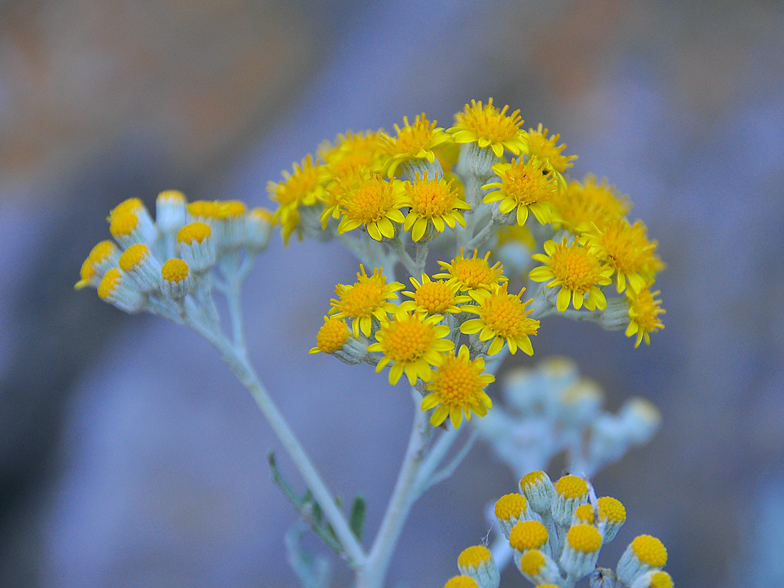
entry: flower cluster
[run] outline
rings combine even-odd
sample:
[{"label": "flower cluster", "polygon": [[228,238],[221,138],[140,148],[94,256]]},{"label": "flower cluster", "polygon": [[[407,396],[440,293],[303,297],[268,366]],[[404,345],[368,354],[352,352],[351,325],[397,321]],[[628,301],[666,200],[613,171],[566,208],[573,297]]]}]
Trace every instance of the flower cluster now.
[{"label": "flower cluster", "polygon": [[[266,187],[275,212],[234,201],[188,201],[174,190],[158,194],[154,219],[141,201],[132,197],[114,208],[108,218],[112,239],[97,244],[85,259],[76,288],[95,287],[100,298],[129,313],[147,311],[189,326],[211,343],[252,395],[307,484],[307,493],[299,498],[270,460],[273,478],[307,524],[357,572],[359,586],[380,586],[410,505],[429,487],[451,474],[480,435],[514,466],[512,455],[524,454],[526,469],[544,469],[553,454],[566,449],[579,472],[593,471],[651,436],[659,423],[657,410],[644,401],[631,401],[615,416],[600,411],[600,392],[562,361],[549,361],[532,375],[514,372],[504,380],[507,408],[496,411],[477,427],[449,464],[443,464],[464,420],[488,416],[493,403],[486,391],[506,354],[532,354],[541,319],[553,315],[592,321],[609,330],[624,330],[638,345],[663,327],[661,301],[653,283],[664,266],[642,222],[627,220],[630,204],[614,187],[589,175],[580,182],[565,175],[577,157],[564,154],[565,145],[540,124],[525,131],[519,111],[489,101],[468,103],[447,129],[423,114],[385,131],[348,132],[320,146]],[[419,407],[395,492],[370,552],[360,544],[366,503],[357,497],[348,520],[249,363],[241,314],[240,287],[256,256],[268,246],[274,226],[279,226],[284,244],[292,239],[339,240],[361,262],[354,283],[338,284],[310,353],[331,355],[348,364],[370,363],[395,386],[405,375]],[[658,540],[644,535],[633,540],[615,570],[595,570],[600,546],[612,539],[625,518],[623,504],[609,497],[595,499],[584,479],[567,475],[555,484],[540,470],[522,478],[519,493],[505,496],[494,505],[506,549],[524,576],[540,586],[570,586],[587,574],[605,574],[594,582],[628,588],[671,588],[671,579],[662,570],[667,552]],[[500,577],[494,549],[474,545],[458,557],[460,575],[447,582],[449,588],[498,588]],[[325,572],[300,553],[295,534],[288,537],[289,560],[306,585],[320,585]],[[212,296],[213,289],[225,296],[230,326],[226,334]]]},{"label": "flower cluster", "polygon": [[[596,498],[592,488],[583,478],[565,474],[554,485],[545,471],[532,471],[523,476],[518,485],[518,492],[502,496],[494,505],[494,516],[503,534],[501,553],[511,550],[517,570],[537,588],[572,586],[582,578],[590,575],[592,583],[629,588],[673,588],[672,578],[662,570],[667,561],[667,551],[659,539],[648,535],[640,535],[629,544],[620,559],[615,570],[596,567],[602,545],[613,541],[626,519],[626,509],[620,501],[608,496]],[[500,581],[499,566],[492,551],[483,546],[473,546],[463,551],[457,561],[461,575],[448,581],[444,587],[498,588]]]},{"label": "flower cluster", "polygon": [[[133,197],[117,205],[110,213],[108,220],[113,241],[102,241],[93,248],[81,267],[81,278],[74,287],[79,289],[89,286],[96,287],[100,298],[129,313],[150,312],[177,322],[214,321],[216,314],[209,294],[213,284],[225,289],[232,282],[241,280],[250,268],[250,259],[267,248],[271,237],[274,220],[272,212],[262,208],[249,209],[240,201],[196,201],[188,203],[181,191],[161,191],[156,200],[156,217],[155,221],[141,200]],[[212,277],[212,268],[220,268],[223,278]]]}]

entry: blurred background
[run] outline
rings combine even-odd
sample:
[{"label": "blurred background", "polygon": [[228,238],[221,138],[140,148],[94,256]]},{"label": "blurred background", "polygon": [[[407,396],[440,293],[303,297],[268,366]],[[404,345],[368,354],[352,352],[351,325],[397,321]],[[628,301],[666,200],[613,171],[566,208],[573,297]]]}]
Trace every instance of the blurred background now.
[{"label": "blurred background", "polygon": [[[566,153],[579,155],[571,176],[604,175],[635,202],[630,218],[644,220],[669,268],[656,280],[666,307],[665,328],[639,349],[622,334],[552,318],[542,324],[534,358],[516,357],[506,365],[530,365],[551,354],[569,355],[606,390],[609,409],[638,394],[660,407],[664,425],[653,442],[603,471],[593,480],[599,492],[622,499],[629,522],[599,561],[612,567],[626,544],[641,532],[658,536],[669,549],[668,570],[680,587],[784,586],[784,235],[784,6],[780,1],[442,1],[100,0],[7,0],[0,2],[0,507],[0,585],[12,587],[294,587],[298,583],[286,563],[282,535],[297,517],[269,478],[265,453],[276,449],[281,468],[300,492],[303,485],[250,398],[206,343],[192,332],[149,316],[126,316],[87,291],[73,292],[80,266],[93,244],[108,237],[107,212],[124,198],[139,197],[151,208],[158,191],[176,187],[193,199],[241,199],[254,206],[270,206],[264,187],[323,141],[347,130],[387,128],[423,111],[445,127],[472,97],[520,109],[527,127],[542,122],[567,143]],[[336,244],[294,243],[284,249],[277,237],[245,283],[246,318],[253,362],[335,493],[347,499],[359,492],[369,498],[368,534],[376,532],[407,440],[413,410],[405,387],[392,388],[368,366],[349,367],[325,356],[307,356],[337,283],[353,282],[358,263]],[[391,567],[388,586],[440,586],[456,572],[456,556],[487,534],[483,505],[516,488],[513,474],[480,443],[451,479],[432,489],[415,507]],[[337,561],[333,586],[347,586],[351,578]],[[526,584],[509,569],[502,587]]]}]

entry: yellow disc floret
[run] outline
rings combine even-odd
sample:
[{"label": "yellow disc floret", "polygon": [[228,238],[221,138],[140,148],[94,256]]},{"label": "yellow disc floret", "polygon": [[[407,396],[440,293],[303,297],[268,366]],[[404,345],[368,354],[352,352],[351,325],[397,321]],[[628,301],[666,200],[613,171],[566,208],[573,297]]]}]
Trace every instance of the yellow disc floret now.
[{"label": "yellow disc floret", "polygon": [[[405,190],[403,182],[396,180],[388,181],[378,174],[365,169],[336,179],[334,186],[330,187],[327,196],[328,203],[333,203],[334,213],[341,217],[336,231],[341,234],[364,226],[371,238],[379,242],[383,237],[393,239],[395,232],[395,223],[403,223],[405,218],[399,209],[403,206],[402,195]],[[327,217],[321,217],[323,222]]]},{"label": "yellow disc floret", "polygon": [[94,286],[98,277],[99,267],[107,262],[118,253],[117,246],[111,241],[106,240],[100,242],[93,247],[88,256],[81,266],[80,275],[80,280],[75,286],[76,289],[81,289],[92,283]]},{"label": "yellow disc floret", "polygon": [[190,273],[189,268],[187,263],[181,259],[177,258],[173,258],[166,261],[161,268],[161,275],[163,279],[169,282],[176,283],[183,281],[188,277]]},{"label": "yellow disc floret", "polygon": [[176,237],[178,242],[188,245],[195,241],[199,243],[203,242],[211,236],[212,230],[208,224],[201,222],[194,222],[186,225],[179,230]]},{"label": "yellow disc floret", "polygon": [[435,159],[434,149],[444,143],[450,141],[450,136],[445,133],[444,129],[436,126],[436,121],[431,122],[427,120],[425,114],[416,115],[414,125],[409,125],[408,118],[404,117],[404,125],[402,129],[395,123],[394,127],[398,137],[392,137],[385,133],[381,135],[384,141],[382,149],[388,157],[384,167],[388,176],[393,178],[398,165],[412,159],[425,159],[432,164]]},{"label": "yellow disc floret", "polygon": [[139,266],[143,261],[149,257],[149,248],[143,244],[134,244],[127,248],[123,254],[120,257],[118,262],[120,269],[127,272]]},{"label": "yellow disc floret", "polygon": [[555,487],[556,492],[565,498],[579,498],[585,496],[588,492],[587,483],[581,478],[571,475],[567,475],[562,477],[556,482]]},{"label": "yellow disc floret", "polygon": [[527,499],[520,494],[512,493],[503,496],[496,501],[494,511],[496,517],[501,520],[517,519],[526,508],[527,504]]},{"label": "yellow disc floret", "polygon": [[574,515],[575,519],[581,523],[590,524],[594,522],[595,515],[594,510],[592,505],[588,504],[584,504],[576,508]]},{"label": "yellow disc floret", "polygon": [[623,523],[626,519],[626,510],[622,503],[618,500],[608,496],[598,498],[598,506],[599,514],[601,518],[613,523]]},{"label": "yellow disc floret", "polygon": [[455,576],[446,582],[443,588],[479,588],[475,580],[469,576]]},{"label": "yellow disc floret", "polygon": [[97,290],[98,296],[102,299],[106,299],[112,296],[116,291],[120,284],[122,277],[121,271],[117,268],[111,268],[106,273],[100,283]]},{"label": "yellow disc floret", "polygon": [[478,567],[485,563],[489,562],[493,559],[492,554],[488,548],[481,545],[476,545],[468,548],[461,552],[458,558],[458,566],[462,568],[474,567]]},{"label": "yellow disc floret", "polygon": [[135,213],[145,206],[139,198],[129,198],[119,204],[113,209],[111,210],[107,220],[111,223],[115,217],[131,213]]},{"label": "yellow disc floret", "polygon": [[616,283],[618,292],[623,292],[626,288],[627,281],[636,294],[646,285],[644,273],[647,268],[656,267],[660,262],[654,253],[657,245],[656,241],[648,241],[646,234],[646,228],[640,220],[632,225],[624,218],[607,223],[605,229],[597,229],[587,234],[586,239],[598,254],[599,258],[616,271]]},{"label": "yellow disc floret", "polygon": [[466,105],[464,111],[455,115],[455,126],[447,130],[457,143],[475,143],[482,148],[490,148],[497,157],[502,157],[505,149],[519,156],[525,144],[520,135],[520,126],[523,122],[519,114],[519,109],[507,116],[508,105],[499,110],[493,104],[492,97],[485,106],[481,101],[472,100],[471,105]]},{"label": "yellow disc floret", "polygon": [[466,258],[462,247],[460,254],[449,263],[438,261],[441,267],[447,273],[435,274],[435,278],[447,278],[450,284],[457,284],[460,291],[479,289],[489,290],[492,284],[502,283],[508,280],[503,274],[503,267],[499,262],[491,267],[488,262],[490,251],[482,258],[477,258],[478,250],[474,250],[473,257]]},{"label": "yellow disc floret", "polygon": [[548,534],[544,524],[538,521],[521,521],[512,528],[509,538],[509,542],[511,547],[520,551],[525,551],[531,549],[538,549],[544,545],[548,539]]},{"label": "yellow disc floret", "polygon": [[367,347],[370,352],[382,352],[383,356],[376,368],[377,373],[391,362],[389,377],[390,384],[396,384],[404,372],[413,387],[418,377],[426,382],[431,380],[432,374],[431,366],[438,366],[442,364],[445,357],[443,352],[453,348],[452,341],[443,338],[450,334],[449,326],[437,324],[443,319],[439,314],[423,319],[399,308],[393,318],[383,320],[380,328],[376,334],[378,342]]},{"label": "yellow disc floret", "polygon": [[414,299],[408,300],[401,304],[401,308],[413,311],[418,314],[427,314],[460,313],[461,309],[457,304],[470,301],[470,296],[457,296],[458,286],[444,281],[432,281],[427,275],[423,274],[421,283],[414,278],[409,279],[415,288],[415,292],[404,291],[403,294]]},{"label": "yellow disc floret", "polygon": [[293,174],[283,169],[282,173],[284,180],[278,183],[270,181],[267,185],[267,190],[270,198],[278,203],[278,207],[274,214],[276,219],[281,224],[284,243],[288,243],[290,236],[299,226],[299,206],[313,206],[324,194],[324,186],[331,177],[327,168],[318,162],[314,162],[312,156],[308,155],[300,164],[293,163]]},{"label": "yellow disc floret", "polygon": [[496,379],[493,375],[484,373],[485,363],[482,357],[470,360],[468,348],[463,344],[458,354],[448,353],[434,375],[432,381],[426,384],[424,389],[431,393],[424,397],[420,408],[425,411],[438,406],[432,413],[430,421],[433,426],[439,426],[448,416],[456,429],[460,426],[463,414],[470,421],[472,412],[482,417],[486,415],[488,409],[492,407],[492,402],[488,395],[484,392],[484,388]]},{"label": "yellow disc floret", "polygon": [[475,290],[470,292],[471,297],[477,302],[479,306],[464,306],[462,310],[478,314],[479,318],[467,320],[460,327],[461,332],[469,335],[478,333],[481,341],[493,340],[487,352],[489,356],[498,353],[506,342],[513,355],[519,347],[525,354],[532,355],[533,349],[529,336],[538,334],[539,321],[527,317],[534,311],[525,307],[532,302],[532,298],[523,303],[520,298],[525,289],[523,287],[518,295],[508,294],[506,282],[501,286],[493,284],[490,290]]},{"label": "yellow disc floret", "polygon": [[668,573],[661,571],[654,573],[651,579],[650,584],[650,588],[673,588],[673,581],[671,577]]},{"label": "yellow disc floret", "polygon": [[559,174],[563,173],[567,167],[572,166],[576,156],[565,156],[561,153],[566,148],[566,144],[556,145],[561,136],[557,134],[548,137],[548,129],[539,123],[537,129],[529,128],[528,132],[523,132],[523,136],[525,143],[524,152],[547,163],[548,168]]},{"label": "yellow disc floret", "polygon": [[196,218],[205,219],[205,220],[217,218],[218,214],[219,206],[218,202],[214,201],[208,201],[201,200],[197,201],[194,201],[187,204],[187,211],[191,217]]},{"label": "yellow disc floret", "polygon": [[545,242],[544,247],[546,254],[534,254],[532,258],[547,264],[533,269],[529,275],[530,279],[541,282],[551,280],[547,285],[548,288],[561,286],[556,301],[556,306],[559,312],[563,312],[568,308],[570,299],[575,309],[580,309],[584,304],[589,310],[606,309],[606,299],[599,287],[611,283],[610,275],[614,272],[611,267],[602,265],[596,254],[591,250],[575,241],[568,245],[565,236],[559,245],[553,241]]},{"label": "yellow disc floret", "polygon": [[348,328],[344,320],[333,318],[329,318],[325,316],[323,325],[319,330],[316,338],[317,344],[309,353],[316,353],[320,352],[327,353],[331,353],[342,348],[348,339],[350,335]]},{"label": "yellow disc floret", "polygon": [[571,526],[567,535],[567,540],[570,546],[577,551],[588,552],[595,552],[602,546],[602,536],[596,528],[590,525],[584,524]]},{"label": "yellow disc floret", "polygon": [[139,226],[139,219],[136,212],[130,210],[128,211],[120,211],[115,213],[114,210],[110,218],[110,233],[116,237],[128,237]]},{"label": "yellow disc floret", "polygon": [[534,471],[527,474],[522,477],[519,483],[520,487],[523,488],[530,485],[535,485],[545,479],[546,475],[543,471]]},{"label": "yellow disc floret", "polygon": [[410,230],[413,241],[418,242],[425,234],[430,222],[437,232],[443,232],[447,225],[451,228],[455,228],[456,222],[465,228],[465,220],[460,210],[470,209],[469,205],[459,197],[458,189],[452,187],[454,179],[447,181],[438,178],[437,173],[434,180],[420,179],[417,174],[415,182],[405,182],[405,194],[402,200],[403,205],[410,207],[404,223],[404,230]]},{"label": "yellow disc floret", "polygon": [[652,567],[663,567],[667,561],[667,550],[658,538],[648,535],[640,535],[634,539],[631,545],[633,552],[641,562]]},{"label": "yellow disc floret", "polygon": [[546,173],[543,162],[535,158],[530,158],[524,162],[522,158],[508,163],[500,163],[493,165],[492,169],[502,181],[485,184],[482,188],[491,191],[484,196],[484,203],[500,202],[498,210],[503,214],[508,214],[516,210],[516,220],[518,225],[524,225],[530,211],[541,225],[550,222],[552,215],[550,200],[557,188],[554,177]]},{"label": "yellow disc floret", "polygon": [[398,298],[395,292],[403,288],[402,284],[394,282],[387,284],[381,268],[375,269],[371,276],[367,276],[363,265],[360,265],[360,271],[357,275],[358,281],[351,285],[340,284],[336,286],[336,293],[339,298],[330,301],[332,307],[329,312],[336,318],[351,318],[354,337],[359,337],[360,330],[366,336],[370,336],[373,317],[379,320],[385,319],[388,312],[395,312],[397,307],[387,300]]},{"label": "yellow disc floret", "polygon": [[598,183],[594,176],[588,176],[584,183],[573,181],[569,183],[565,190],[558,191],[551,200],[554,212],[554,224],[576,234],[592,230],[595,226],[601,229],[609,223],[621,218],[628,212],[631,207],[627,198],[623,196],[612,186],[608,184],[606,179]]},{"label": "yellow disc floret", "polygon": [[537,549],[533,549],[526,552],[522,557],[520,561],[520,568],[523,573],[529,576],[534,576],[538,574],[544,566],[546,562],[546,560],[542,552]]}]

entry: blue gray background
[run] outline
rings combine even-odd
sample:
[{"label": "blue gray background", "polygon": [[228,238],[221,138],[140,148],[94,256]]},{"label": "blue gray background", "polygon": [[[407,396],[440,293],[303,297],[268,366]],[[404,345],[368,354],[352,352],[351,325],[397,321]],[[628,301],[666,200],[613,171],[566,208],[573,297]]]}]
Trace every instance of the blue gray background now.
[{"label": "blue gray background", "polygon": [[[192,199],[236,199],[269,207],[264,185],[339,131],[387,128],[423,111],[443,125],[472,98],[510,105],[533,127],[540,121],[562,137],[577,160],[572,174],[606,176],[635,202],[631,217],[644,220],[669,267],[656,282],[664,298],[666,328],[639,350],[621,334],[553,318],[542,324],[534,358],[567,354],[604,387],[610,410],[632,395],[643,395],[661,408],[665,424],[655,439],[595,477],[598,491],[621,498],[630,514],[627,525],[599,562],[612,566],[626,543],[641,532],[659,536],[670,551],[668,569],[681,587],[775,586],[784,583],[784,458],[784,320],[784,9],[780,2],[488,1],[311,2],[225,1],[7,0],[0,4],[0,408],[0,585],[39,587],[180,586],[289,587],[297,584],[284,559],[282,534],[296,516],[269,479],[266,451],[278,449],[281,468],[301,491],[302,485],[249,396],[198,335],[151,316],[129,317],[100,302],[93,292],[73,292],[80,264],[94,243],[108,236],[105,215],[120,200],[136,195],[151,207],[159,190],[178,187]],[[252,359],[336,494],[368,496],[368,532],[377,529],[407,438],[412,410],[405,387],[392,388],[368,366],[350,368],[328,357],[307,355],[337,282],[351,283],[358,264],[336,244],[295,243],[284,249],[277,238],[247,281],[244,298]],[[456,554],[487,534],[482,506],[515,488],[511,473],[479,444],[453,477],[416,504],[392,565],[389,586],[438,587],[456,572]],[[336,561],[335,587],[351,579]],[[505,587],[525,584],[512,571],[503,577]],[[507,365],[531,364],[526,356]]]}]

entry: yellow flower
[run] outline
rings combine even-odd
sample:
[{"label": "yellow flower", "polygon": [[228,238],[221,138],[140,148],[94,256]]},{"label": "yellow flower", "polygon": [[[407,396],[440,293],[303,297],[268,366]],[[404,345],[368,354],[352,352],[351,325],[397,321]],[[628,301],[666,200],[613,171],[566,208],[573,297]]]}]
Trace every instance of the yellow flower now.
[{"label": "yellow flower", "polygon": [[520,154],[525,145],[520,133],[520,126],[523,122],[519,114],[519,110],[514,111],[511,115],[507,115],[508,105],[499,110],[494,106],[491,97],[485,105],[472,99],[471,105],[466,105],[464,111],[455,115],[455,126],[448,130],[456,143],[477,143],[480,148],[490,148],[497,157],[502,157],[505,149],[516,155]]},{"label": "yellow flower", "polygon": [[292,233],[298,228],[300,216],[298,210],[299,206],[313,206],[322,196],[324,192],[324,185],[330,178],[329,170],[317,161],[314,165],[313,158],[309,155],[299,164],[293,163],[293,174],[283,169],[282,173],[284,180],[278,183],[270,181],[267,186],[270,198],[278,203],[278,208],[274,214],[275,220],[281,223],[283,242],[287,244]]},{"label": "yellow flower", "polygon": [[470,210],[470,206],[460,198],[457,190],[452,187],[453,182],[438,178],[437,173],[435,179],[431,180],[424,179],[420,180],[417,174],[415,182],[405,182],[405,194],[402,199],[402,204],[409,207],[409,211],[404,223],[404,229],[411,231],[413,241],[417,242],[424,236],[429,225],[433,226],[438,232],[443,232],[446,224],[452,229],[458,223],[465,228],[465,220],[460,210]]},{"label": "yellow flower", "polygon": [[460,313],[462,309],[455,305],[471,301],[469,296],[457,296],[458,286],[444,281],[431,281],[430,277],[423,273],[421,284],[413,276],[410,280],[415,289],[415,292],[404,291],[403,294],[414,299],[405,301],[400,305],[400,309],[412,311],[419,315],[429,315],[442,314],[446,312],[453,313]]},{"label": "yellow flower", "polygon": [[324,315],[324,323],[320,329],[316,337],[317,345],[308,352],[312,354],[321,352],[326,353],[331,353],[342,348],[350,336],[348,328],[345,321],[335,318],[329,318]]},{"label": "yellow flower", "polygon": [[450,141],[451,137],[440,127],[436,127],[436,121],[429,122],[423,113],[416,116],[414,124],[410,126],[406,116],[404,120],[404,126],[402,130],[397,124],[393,125],[397,133],[397,137],[393,137],[385,133],[381,135],[385,142],[382,148],[388,157],[384,165],[387,177],[393,177],[399,165],[413,159],[425,159],[430,163],[435,162],[435,154],[434,149]]},{"label": "yellow flower", "polygon": [[615,187],[608,184],[605,178],[598,185],[595,176],[588,176],[583,184],[576,181],[570,182],[565,190],[557,191],[550,200],[554,213],[553,223],[556,228],[563,228],[575,234],[583,233],[593,229],[594,225],[601,228],[625,215],[632,208],[627,198],[619,194]]},{"label": "yellow flower", "polygon": [[449,284],[457,284],[459,291],[463,291],[475,289],[488,289],[494,284],[506,282],[507,278],[503,274],[503,266],[498,262],[491,267],[488,262],[490,252],[488,251],[484,258],[477,258],[478,250],[475,250],[472,258],[465,258],[463,247],[460,254],[449,263],[438,261],[442,269],[446,270],[446,273],[435,274],[434,278],[447,278]]},{"label": "yellow flower", "polygon": [[421,318],[399,308],[392,319],[384,319],[376,335],[377,342],[368,347],[368,351],[384,353],[375,370],[378,372],[390,363],[389,382],[394,385],[404,373],[413,387],[419,377],[424,381],[430,381],[432,374],[431,366],[439,366],[444,360],[444,352],[453,348],[453,343],[445,338],[450,334],[449,326],[437,324],[443,319],[440,315]]},{"label": "yellow flower", "polygon": [[333,176],[345,175],[351,169],[366,167],[375,172],[381,172],[384,155],[382,151],[382,141],[380,132],[367,131],[355,133],[347,131],[345,135],[339,134],[333,144],[327,141],[321,144],[317,151],[319,157],[323,160]]},{"label": "yellow flower", "polygon": [[485,366],[484,359],[480,357],[472,361],[470,360],[468,348],[462,344],[458,354],[448,353],[434,375],[432,381],[425,385],[425,389],[431,393],[422,399],[421,409],[425,411],[438,406],[431,415],[430,422],[433,426],[439,426],[448,416],[456,429],[461,425],[463,413],[470,422],[472,411],[481,417],[486,416],[488,408],[492,408],[492,402],[488,395],[484,392],[484,388],[495,380],[493,375],[483,373]]},{"label": "yellow flower", "polygon": [[646,228],[640,220],[631,225],[623,218],[606,224],[605,229],[597,229],[586,234],[585,239],[586,243],[591,245],[601,260],[614,270],[616,274],[617,292],[623,292],[626,288],[627,280],[634,292],[638,292],[645,286],[646,282],[644,275],[646,269],[656,265],[657,259],[654,253],[657,245],[656,241],[650,242],[646,237]]},{"label": "yellow flower", "polygon": [[352,285],[337,284],[336,290],[339,300],[331,299],[330,303],[332,307],[329,312],[335,319],[350,318],[352,322],[353,335],[358,338],[360,330],[366,336],[370,336],[373,316],[381,321],[386,318],[387,313],[396,311],[397,306],[387,300],[399,298],[394,294],[405,286],[397,282],[387,284],[381,268],[375,270],[371,276],[366,275],[364,268],[361,264],[360,271],[357,275],[358,281]]},{"label": "yellow flower", "polygon": [[[341,218],[337,229],[338,235],[364,226],[371,238],[379,242],[383,237],[393,238],[395,233],[393,222],[402,224],[405,219],[400,209],[403,205],[402,197],[405,190],[403,182],[397,180],[387,181],[378,174],[365,168],[336,179],[335,185],[328,190],[327,199],[328,206],[334,206],[334,209]],[[325,222],[324,215],[321,222]]]},{"label": "yellow flower", "polygon": [[484,203],[500,202],[499,211],[503,214],[507,214],[516,209],[517,224],[524,225],[528,217],[529,211],[534,214],[540,224],[546,224],[551,221],[552,209],[549,201],[558,188],[552,174],[544,173],[543,162],[535,158],[531,157],[524,163],[521,158],[510,163],[499,163],[492,166],[493,171],[502,181],[492,182],[481,187],[487,190],[494,190],[484,196]]},{"label": "yellow flower", "polygon": [[562,174],[567,167],[571,167],[577,156],[566,156],[561,153],[566,148],[565,144],[557,145],[557,141],[561,138],[559,134],[547,136],[548,131],[540,122],[536,130],[532,128],[522,134],[525,143],[523,152],[532,157],[536,157],[544,162],[548,169],[555,172],[563,182]]},{"label": "yellow flower", "polygon": [[597,256],[589,249],[574,242],[568,245],[565,237],[560,245],[551,240],[544,243],[545,254],[533,254],[533,258],[546,264],[532,270],[529,275],[530,279],[541,282],[551,280],[546,286],[549,288],[561,286],[556,302],[556,306],[559,312],[566,311],[571,299],[575,309],[580,309],[584,303],[589,310],[606,309],[606,299],[599,287],[611,283],[610,275],[614,272],[611,267],[602,265]]},{"label": "yellow flower", "polygon": [[489,356],[498,353],[506,341],[512,354],[516,353],[518,346],[525,354],[532,355],[533,350],[529,335],[536,335],[540,322],[528,317],[534,310],[525,308],[533,299],[523,303],[520,298],[525,289],[524,287],[518,295],[508,294],[506,285],[493,284],[490,290],[473,290],[469,293],[479,306],[463,306],[462,310],[479,315],[479,318],[467,320],[460,327],[461,332],[469,335],[478,333],[481,341],[493,340],[487,352]]},{"label": "yellow flower", "polygon": [[653,282],[650,282],[636,293],[631,289],[626,290],[626,297],[629,304],[629,311],[630,323],[626,330],[626,337],[636,336],[635,348],[639,346],[644,337],[647,345],[651,344],[649,333],[665,328],[658,316],[667,312],[660,307],[662,300],[654,298],[659,295],[661,291],[650,292]]}]

